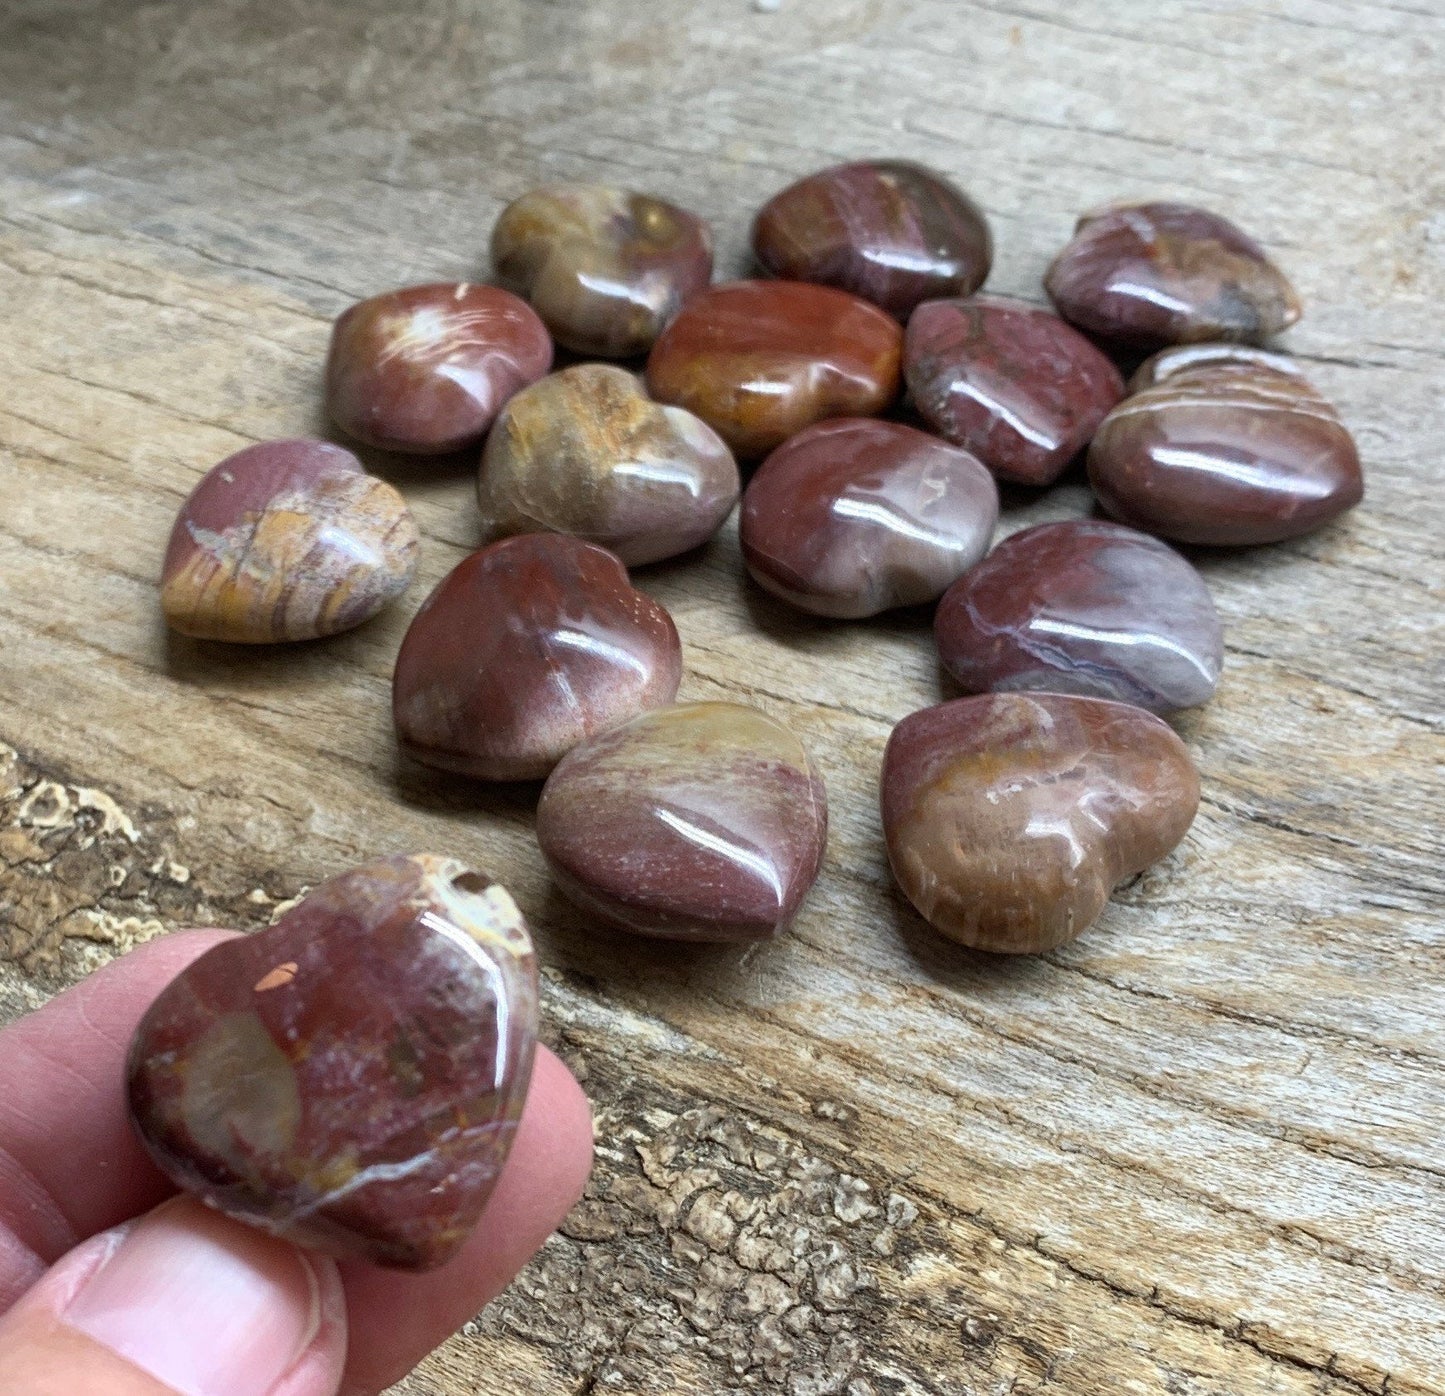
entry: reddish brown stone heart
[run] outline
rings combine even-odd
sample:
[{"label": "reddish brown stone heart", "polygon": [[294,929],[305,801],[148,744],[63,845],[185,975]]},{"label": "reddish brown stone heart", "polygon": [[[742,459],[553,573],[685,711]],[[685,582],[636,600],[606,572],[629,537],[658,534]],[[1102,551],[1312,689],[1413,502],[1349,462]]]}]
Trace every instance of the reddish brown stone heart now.
[{"label": "reddish brown stone heart", "polygon": [[919,306],[909,321],[905,341],[905,375],[916,408],[943,437],[973,452],[999,478],[1037,487],[1052,483],[1089,441],[1101,421],[1124,395],[1123,377],[1105,355],[1060,317],[1016,299],[989,295],[963,299],[931,301]]},{"label": "reddish brown stone heart", "polygon": [[327,409],[333,420],[347,433],[372,446],[414,454],[439,454],[479,443],[509,397],[550,370],[553,344],[543,322],[526,302],[503,289],[469,283],[438,283],[395,290],[355,304],[339,317],[334,327],[325,370]]},{"label": "reddish brown stone heart", "polygon": [[935,616],[935,635],[941,661],[966,692],[1042,690],[1107,698],[1166,713],[1206,702],[1215,692],[1224,656],[1221,621],[1203,578],[1182,556],[1152,537],[1104,520],[1080,519],[1038,525],[1012,535],[954,584],[942,599]]},{"label": "reddish brown stone heart", "polygon": [[451,859],[423,855],[391,858],[349,871],[323,884],[268,929],[217,946],[185,970],[156,1000],[135,1031],[126,1081],[133,1121],[150,1154],[173,1182],[234,1217],[307,1246],[403,1269],[430,1269],[454,1255],[478,1219],[506,1160],[529,1084],[536,1026],[537,984],[532,947],[523,919],[506,891]]},{"label": "reddish brown stone heart", "polygon": [[754,941],[777,935],[792,919],[820,872],[827,836],[826,794],[821,776],[795,733],[755,708],[729,702],[678,704],[644,715],[577,748],[558,765],[543,791],[537,818],[538,841],[560,888],[580,907],[634,931],[658,937],[699,941]]},{"label": "reddish brown stone heart", "polygon": [[998,489],[986,470],[972,454],[907,425],[869,419],[835,418],[805,430],[781,445],[754,475],[745,494],[740,523],[740,540],[747,567],[761,586],[806,611],[839,618],[867,617],[891,608],[933,602],[963,571],[985,555],[998,517]]},{"label": "reddish brown stone heart", "polygon": [[399,742],[410,756],[434,767],[492,780],[541,779],[577,742],[674,699],[683,668],[679,636],[667,611],[631,586],[626,570],[612,553],[568,535],[534,533],[502,540],[466,558],[439,585],[416,616],[399,653],[393,683],[393,711]]},{"label": "reddish brown stone heart", "polygon": [[1101,423],[1088,452],[1088,476],[1103,507],[1127,524],[1178,542],[1214,546],[1242,546],[1275,542],[1308,533],[1361,502],[1364,491],[1362,465],[1354,439],[1334,408],[1286,357],[1243,346],[1206,343],[1162,351],[1141,366],[1131,383],[1131,394]]},{"label": "reddish brown stone heart", "polygon": [[905,321],[920,302],[937,297],[969,294],[984,282],[992,262],[992,238],[983,213],[968,196],[941,175],[915,163],[895,160],[868,160],[830,167],[797,182],[776,194],[759,212],[752,228],[752,247],[759,262],[776,277],[836,286],[873,302]]},{"label": "reddish brown stone heart", "polygon": [[902,333],[897,322],[871,303],[833,288],[799,282],[751,280],[715,285],[693,298],[655,342],[645,373],[652,398],[686,408],[711,426],[741,458],[761,457],[813,423],[834,416],[876,416],[891,406],[900,386]]},{"label": "reddish brown stone heart", "polygon": [[1103,207],[1080,217],[1073,237],[1048,269],[1044,284],[1063,317],[1091,333],[1120,342],[1151,345],[1217,340],[1258,341],[1278,333],[1299,320],[1302,306],[1292,286],[1255,240],[1222,216],[1194,206],[1164,201]]}]

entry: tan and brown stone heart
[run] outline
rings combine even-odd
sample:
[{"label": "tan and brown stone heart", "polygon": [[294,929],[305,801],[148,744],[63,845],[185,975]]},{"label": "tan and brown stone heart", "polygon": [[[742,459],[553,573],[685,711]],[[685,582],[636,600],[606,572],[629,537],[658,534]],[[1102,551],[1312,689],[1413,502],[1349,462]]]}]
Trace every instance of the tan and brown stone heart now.
[{"label": "tan and brown stone heart", "polygon": [[1184,743],[1162,720],[1136,707],[1094,698],[1043,693],[1003,693],[956,700],[914,713],[896,726],[885,753],[880,801],[888,855],[899,884],[918,911],[941,933],[972,948],[1007,953],[1034,953],[1054,948],[1077,937],[1098,918],[1115,886],[1161,859],[1183,839],[1199,804],[1199,778]]}]

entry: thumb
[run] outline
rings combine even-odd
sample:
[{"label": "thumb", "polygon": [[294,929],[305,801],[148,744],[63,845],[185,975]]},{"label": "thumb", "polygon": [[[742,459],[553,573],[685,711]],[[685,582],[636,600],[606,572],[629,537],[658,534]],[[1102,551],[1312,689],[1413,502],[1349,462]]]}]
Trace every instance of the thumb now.
[{"label": "thumb", "polygon": [[336,1264],[244,1226],[185,1198],[176,1198],[128,1225],[92,1238],[62,1258],[0,1321],[0,1396],[72,1396],[79,1391],[127,1396],[334,1396],[344,1364],[346,1336],[344,1303]]}]

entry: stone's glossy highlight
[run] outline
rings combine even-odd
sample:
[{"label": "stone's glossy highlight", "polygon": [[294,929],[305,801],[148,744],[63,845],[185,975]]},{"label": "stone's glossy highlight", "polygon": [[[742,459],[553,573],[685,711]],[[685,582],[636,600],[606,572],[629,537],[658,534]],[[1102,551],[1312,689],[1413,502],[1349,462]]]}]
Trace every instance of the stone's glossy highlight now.
[{"label": "stone's glossy highlight", "polygon": [[511,400],[489,436],[482,460],[478,491],[485,538],[542,530],[570,533],[610,549],[630,566],[648,563],[693,549],[712,536],[730,513],[741,489],[738,468],[725,442],[705,423],[685,409],[652,403],[636,376],[611,365],[585,364],[546,377]]},{"label": "stone's glossy highlight", "polygon": [[510,204],[500,216],[492,236],[492,258],[497,275],[529,300],[559,343],[579,353],[615,357],[643,355],[684,303],[710,283],[713,261],[712,235],[703,220],[674,205],[648,195],[600,185],[558,183],[533,190]]},{"label": "stone's glossy highlight", "polygon": [[679,637],[668,612],[631,586],[625,569],[612,554],[580,540],[556,534],[532,534],[497,542],[465,559],[438,586],[415,617],[398,654],[393,683],[393,715],[402,751],[427,765],[490,780],[525,780],[543,778],[566,752],[585,739],[674,699],[683,671]]},{"label": "stone's glossy highlight", "polygon": [[1225,218],[1193,206],[1168,201],[1113,206],[1086,214],[1046,274],[1045,287],[1062,315],[1085,330],[1115,341],[1153,346],[1211,340],[1256,341],[1277,334],[1298,321],[1302,308],[1293,287],[1254,240]]},{"label": "stone's glossy highlight", "polygon": [[509,397],[548,372],[553,358],[552,340],[540,318],[524,301],[504,289],[468,283],[442,283],[391,291],[351,306],[335,323],[325,373],[327,409],[332,419],[346,432],[368,445],[406,453],[439,454],[478,444]]},{"label": "stone's glossy highlight", "polygon": [[915,713],[896,726],[885,752],[881,795],[883,826],[893,873],[912,904],[943,935],[975,949],[1004,953],[1038,953],[1076,938],[1098,918],[1115,886],[1167,855],[1183,838],[1197,810],[1200,782],[1184,744],[1163,721],[1133,706],[1071,695],[1007,693],[960,699]]},{"label": "stone's glossy highlight", "polygon": [[270,928],[216,946],[191,965],[157,998],[136,1029],[126,1071],[132,1120],[152,1157],[173,1182],[233,1217],[308,1247],[410,1270],[430,1269],[452,1258],[476,1223],[505,1162],[529,1086],[537,1019],[537,977],[531,943],[521,915],[505,890],[450,858],[422,855],[387,858],[324,882]]},{"label": "stone's glossy highlight", "polygon": [[834,416],[874,416],[885,410],[898,394],[903,333],[895,320],[868,302],[833,288],[789,281],[743,281],[715,286],[693,299],[657,341],[647,365],[647,385],[654,398],[689,409],[713,427],[740,457],[758,458],[813,423]]},{"label": "stone's glossy highlight", "polygon": [[184,504],[173,527],[163,566],[162,603],[168,626],[184,635],[249,644],[313,639],[349,629],[366,621],[406,588],[414,572],[420,535],[404,499],[392,486],[365,473],[355,455],[320,440],[286,440],[257,444],[226,458],[204,475]]},{"label": "stone's glossy highlight", "polygon": [[1162,714],[1204,703],[1214,694],[1223,662],[1223,636],[1219,617],[1204,580],[1186,560],[1158,540],[1117,524],[1093,520],[1074,520],[1035,526],[1011,535],[949,589],[935,614],[935,634],[942,663],[967,692],[1042,690],[1110,698]]},{"label": "stone's glossy highlight", "polygon": [[760,264],[775,276],[834,286],[873,301],[903,321],[921,301],[944,296],[970,294],[985,282],[992,262],[992,239],[983,213],[967,195],[941,176],[922,166],[905,161],[879,160],[844,164],[820,171],[780,191],[760,210],[752,230],[752,247]]},{"label": "stone's glossy highlight", "polygon": [[1098,425],[1125,394],[1120,373],[1101,351],[1056,315],[1022,301],[996,296],[978,296],[967,299],[939,300],[920,305],[908,323],[905,344],[905,375],[914,404],[931,425],[949,440],[974,452],[1000,479],[1035,486],[1051,484],[1089,441]]},{"label": "stone's glossy highlight", "polygon": [[537,814],[537,837],[559,887],[578,907],[645,935],[695,941],[747,941],[771,938],[792,919],[821,869],[828,819],[823,782],[802,744],[790,730],[754,708],[728,703],[681,704],[644,715],[577,748],[558,765],[544,788]]},{"label": "stone's glossy highlight", "polygon": [[1363,496],[1363,476],[1355,442],[1331,405],[1307,382],[1289,358],[1225,344],[1167,350],[1143,365],[1131,386],[1136,389],[1099,427],[1088,456],[1089,477],[1104,508],[1126,523],[1183,543],[1230,546],[1275,542],[1309,532],[1357,504]]},{"label": "stone's glossy highlight", "polygon": [[751,480],[744,497],[739,533],[747,568],[762,587],[808,612],[831,617],[854,618],[935,600],[956,577],[986,553],[998,517],[998,491],[991,477],[971,454],[906,425],[867,419],[834,419],[809,428],[775,450]]}]

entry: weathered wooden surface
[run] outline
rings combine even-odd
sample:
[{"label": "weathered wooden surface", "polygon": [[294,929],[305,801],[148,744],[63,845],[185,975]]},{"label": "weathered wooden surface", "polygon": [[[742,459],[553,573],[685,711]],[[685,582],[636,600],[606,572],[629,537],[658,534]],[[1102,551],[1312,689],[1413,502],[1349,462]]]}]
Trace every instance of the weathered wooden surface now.
[{"label": "weathered wooden surface", "polygon": [[[376,853],[433,846],[493,867],[534,917],[548,966],[548,1027],[597,1102],[600,1158],[590,1196],[511,1292],[410,1381],[411,1393],[1153,1393],[1445,1393],[1445,933],[1441,933],[1441,481],[1445,188],[1439,155],[1445,16],[1440,0],[789,0],[773,15],[742,0],[564,3],[12,0],[0,21],[0,732],[16,753],[0,759],[0,1015],[14,1015],[138,939],[184,923],[258,924],[305,885]],[[801,625],[742,584],[734,537],[640,580],[675,612],[687,647],[686,697],[744,696],[796,725],[825,767],[835,816],[828,870],[793,935],[757,951],[660,949],[589,931],[550,892],[529,832],[531,793],[493,795],[400,768],[386,714],[389,663],[411,609],[475,538],[467,469],[372,460],[413,499],[426,537],[419,585],[403,606],[357,634],[287,653],[228,652],[165,638],[154,581],[174,508],[206,466],[249,440],[322,429],[316,387],[329,319],[348,301],[398,282],[481,274],[489,223],[505,201],[544,176],[626,180],[698,208],[720,230],[723,272],[740,271],[749,212],[791,175],[862,152],[917,156],[956,173],[990,210],[1001,247],[994,287],[1038,297],[1040,272],[1081,209],[1114,197],[1165,193],[1208,203],[1257,229],[1296,277],[1310,309],[1290,341],[1357,430],[1368,465],[1369,499],[1355,517],[1303,542],[1205,561],[1230,630],[1219,700],[1179,725],[1204,770],[1205,807],[1184,848],[1130,889],[1082,943],[1028,964],[985,962],[935,940],[889,891],[874,808],[875,769],[891,722],[941,693],[924,622]],[[1087,507],[1077,486],[1008,512],[1008,526]]]}]

